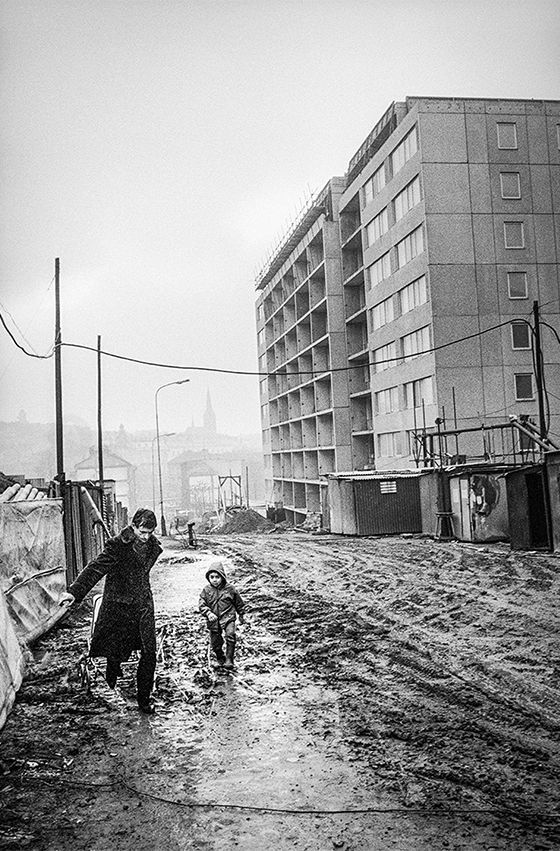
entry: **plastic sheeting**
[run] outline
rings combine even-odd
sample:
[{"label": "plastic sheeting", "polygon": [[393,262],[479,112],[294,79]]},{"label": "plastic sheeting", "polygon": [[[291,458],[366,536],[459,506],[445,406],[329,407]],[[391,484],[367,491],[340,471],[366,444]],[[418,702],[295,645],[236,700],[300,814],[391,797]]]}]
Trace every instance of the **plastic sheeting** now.
[{"label": "plastic sheeting", "polygon": [[0,588],[4,594],[8,610],[17,636],[24,642],[30,641],[49,627],[60,611],[58,601],[61,593],[66,589],[65,556],[62,511],[62,501],[58,499],[44,499],[37,501],[28,501],[0,503]]},{"label": "plastic sheeting", "polygon": [[16,636],[11,618],[9,616],[4,594],[0,591],[0,729],[3,726],[14,702],[17,691],[21,685],[24,666],[24,657]]}]

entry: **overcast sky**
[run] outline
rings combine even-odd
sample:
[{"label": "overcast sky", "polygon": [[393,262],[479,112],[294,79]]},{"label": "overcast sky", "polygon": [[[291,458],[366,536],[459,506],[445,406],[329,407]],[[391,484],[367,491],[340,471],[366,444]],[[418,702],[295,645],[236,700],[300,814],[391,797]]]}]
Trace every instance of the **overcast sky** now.
[{"label": "overcast sky", "polygon": [[[151,361],[256,370],[254,275],[278,235],[293,218],[306,192],[345,172],[351,156],[392,101],[411,95],[553,99],[560,97],[560,4],[555,0],[237,0],[14,0],[1,0],[0,148],[1,158],[0,301],[4,317],[20,341],[22,332],[36,352],[45,353],[52,344],[54,317],[54,257],[61,258],[62,340],[96,346],[98,333],[106,350]],[[260,429],[257,379],[153,368],[104,360],[104,423],[107,428],[154,428],[154,392],[160,384],[190,376],[190,385],[166,388],[159,394],[161,430],[181,430],[193,420],[200,425],[209,387],[222,433],[256,432]],[[31,421],[54,421],[54,362],[32,359],[17,350],[0,327],[0,420],[14,420],[23,408]],[[64,414],[96,426],[96,355],[67,348],[63,354]]]}]

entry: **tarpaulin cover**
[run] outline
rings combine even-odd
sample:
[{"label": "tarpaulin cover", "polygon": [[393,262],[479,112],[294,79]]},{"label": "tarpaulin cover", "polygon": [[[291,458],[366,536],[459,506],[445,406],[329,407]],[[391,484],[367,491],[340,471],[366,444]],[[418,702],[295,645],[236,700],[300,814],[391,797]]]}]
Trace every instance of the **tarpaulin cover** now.
[{"label": "tarpaulin cover", "polygon": [[23,642],[39,635],[60,610],[58,601],[61,593],[66,589],[65,556],[61,499],[44,499],[43,500],[0,503],[0,588],[3,592],[16,634]]},{"label": "tarpaulin cover", "polygon": [[4,595],[0,590],[0,728],[3,726],[14,702],[16,693],[21,684],[24,665],[24,658],[14,630],[12,622],[8,612]]}]

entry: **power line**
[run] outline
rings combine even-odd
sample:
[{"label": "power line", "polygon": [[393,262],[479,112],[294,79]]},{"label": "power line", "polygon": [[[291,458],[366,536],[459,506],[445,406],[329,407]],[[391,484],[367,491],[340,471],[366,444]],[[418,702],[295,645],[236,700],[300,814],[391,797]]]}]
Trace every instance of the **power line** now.
[{"label": "power line", "polygon": [[[468,340],[480,337],[487,333],[515,323],[526,322],[534,333],[531,325],[527,320],[518,318],[505,321],[473,333],[424,350],[414,354],[397,356],[374,361],[368,361],[346,366],[322,369],[301,370],[267,371],[243,370],[193,365],[187,365],[150,361],[103,350],[99,353],[107,357],[132,363],[159,368],[216,373],[222,374],[252,376],[265,378],[270,377],[297,375],[314,375],[326,373],[346,372],[367,367],[375,367],[380,365],[405,361],[427,354],[436,352],[453,345],[457,345]],[[17,342],[0,312],[0,319],[7,332],[16,346],[28,356],[46,360],[54,355],[56,344],[48,355],[38,355],[30,352]],[[76,343],[62,342],[61,347],[80,349],[97,353],[97,348],[83,344]],[[542,323],[551,328],[556,335],[556,330],[546,323]]]},{"label": "power line", "polygon": [[[498,324],[437,346],[429,348],[417,353],[403,356],[398,356],[377,361],[370,361],[348,366],[322,369],[279,371],[261,371],[241,370],[211,367],[171,364],[144,360],[102,350],[101,354],[116,359],[139,364],[161,368],[198,371],[251,376],[268,377],[299,375],[313,375],[326,373],[345,372],[357,369],[362,369],[367,366],[377,366],[381,364],[405,361],[449,347],[498,329],[516,322],[527,321],[518,319],[514,320],[510,319]],[[62,342],[62,346],[97,352],[95,348],[82,344]]]},{"label": "power line", "polygon": [[0,302],[0,306],[10,318],[12,322],[18,331],[21,337],[33,351],[33,352],[37,353],[35,348],[31,342],[27,338],[22,330],[18,325],[15,319],[8,309]]},{"label": "power line", "polygon": [[5,320],[2,314],[0,312],[0,320],[5,329],[12,340],[19,350],[20,349],[25,354],[30,357],[40,359],[47,359],[51,358],[54,354],[54,345],[49,354],[45,355],[41,355],[31,352],[27,351],[16,339],[11,331],[7,325]]}]

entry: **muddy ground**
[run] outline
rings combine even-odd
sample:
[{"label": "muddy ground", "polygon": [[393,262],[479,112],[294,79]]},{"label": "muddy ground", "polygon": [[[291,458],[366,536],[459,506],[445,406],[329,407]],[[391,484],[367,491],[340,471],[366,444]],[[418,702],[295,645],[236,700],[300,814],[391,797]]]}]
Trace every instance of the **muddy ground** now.
[{"label": "muddy ground", "polygon": [[[560,652],[558,602],[560,559],[551,555],[511,552],[506,544],[480,547],[413,537],[350,539],[293,532],[212,537],[195,553],[170,540],[153,574],[160,643],[155,716],[142,716],[135,707],[133,662],[124,666],[124,677],[113,692],[94,668],[90,695],[79,677],[78,659],[88,643],[89,613],[86,603],[36,646],[34,661],[0,739],[1,848],[58,851],[143,851],[187,849],[305,850],[438,851],[442,849],[502,849],[524,851],[560,848]],[[248,622],[240,634],[237,672],[232,676],[216,675],[208,663],[207,633],[196,612],[196,600],[209,561],[222,557],[249,607]]]}]

